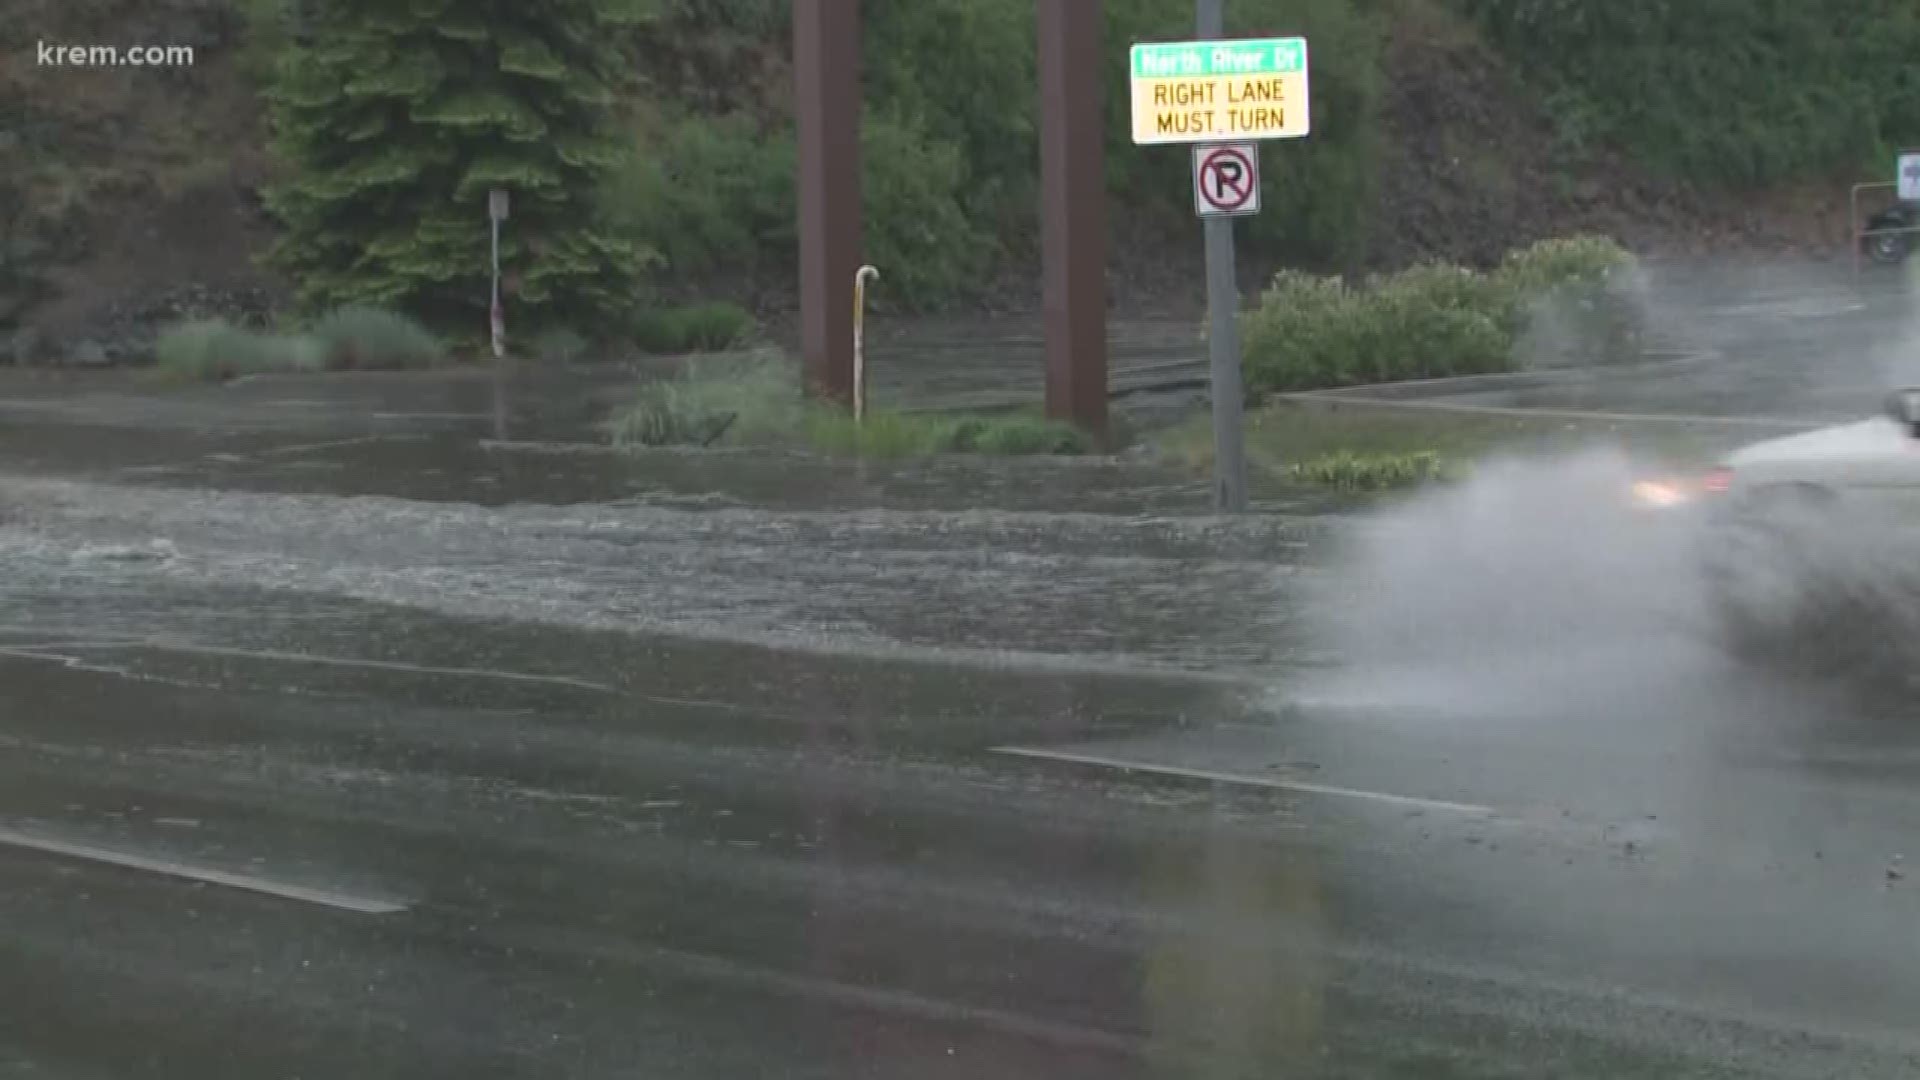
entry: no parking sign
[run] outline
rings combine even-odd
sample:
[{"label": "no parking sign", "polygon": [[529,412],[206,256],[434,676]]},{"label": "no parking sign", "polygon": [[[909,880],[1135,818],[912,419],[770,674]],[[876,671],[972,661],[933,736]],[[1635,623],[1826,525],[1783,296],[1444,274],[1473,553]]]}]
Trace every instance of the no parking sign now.
[{"label": "no parking sign", "polygon": [[1251,215],[1258,212],[1260,205],[1257,145],[1250,143],[1239,143],[1196,147],[1193,152],[1195,206],[1197,214],[1202,217]]}]

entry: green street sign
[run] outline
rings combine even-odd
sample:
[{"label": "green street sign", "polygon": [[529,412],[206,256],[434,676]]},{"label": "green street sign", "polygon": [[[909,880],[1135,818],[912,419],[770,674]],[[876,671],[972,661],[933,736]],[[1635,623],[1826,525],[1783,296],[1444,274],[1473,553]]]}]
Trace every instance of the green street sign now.
[{"label": "green street sign", "polygon": [[1286,38],[1135,44],[1130,51],[1132,77],[1136,79],[1152,78],[1284,74],[1304,72],[1307,62],[1307,42],[1303,37]]}]

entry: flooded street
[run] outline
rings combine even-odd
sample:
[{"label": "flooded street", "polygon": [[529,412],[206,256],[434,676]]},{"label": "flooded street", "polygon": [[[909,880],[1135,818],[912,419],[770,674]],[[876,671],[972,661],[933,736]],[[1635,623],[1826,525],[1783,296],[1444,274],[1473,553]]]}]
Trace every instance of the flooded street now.
[{"label": "flooded street", "polygon": [[[1371,512],[1275,485],[1244,519],[1209,516],[1206,476],[1143,457],[866,463],[763,450],[608,452],[593,429],[639,374],[613,370],[260,378],[224,388],[158,389],[116,379],[0,386],[0,995],[0,1074],[28,1076],[684,1077],[1901,1077],[1919,1070],[1920,742],[1909,705],[1755,676],[1703,643],[1682,540],[1600,505],[1631,473],[1620,450],[1501,465],[1465,485]],[[1686,364],[1431,394],[1436,404],[1814,420],[1869,414],[1916,344],[1900,300],[1791,276],[1663,291]],[[949,348],[878,337],[882,393],[976,403],[1010,381]],[[1126,333],[1115,366],[1176,373],[1192,341],[1164,327]]]}]

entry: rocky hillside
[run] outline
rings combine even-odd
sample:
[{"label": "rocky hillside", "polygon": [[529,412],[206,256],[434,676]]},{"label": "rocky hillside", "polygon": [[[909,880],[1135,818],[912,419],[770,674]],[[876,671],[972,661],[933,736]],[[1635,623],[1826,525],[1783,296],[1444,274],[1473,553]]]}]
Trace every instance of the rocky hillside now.
[{"label": "rocky hillside", "polygon": [[145,346],[155,322],[207,310],[260,318],[272,303],[278,286],[254,264],[272,234],[260,212],[256,193],[265,176],[264,134],[257,86],[244,70],[240,13],[227,0],[15,0],[9,22],[33,38],[60,45],[161,45],[193,48],[191,67],[42,67],[32,46],[0,52],[0,303],[0,330],[12,325],[26,331],[0,335],[1,360],[115,359]]}]

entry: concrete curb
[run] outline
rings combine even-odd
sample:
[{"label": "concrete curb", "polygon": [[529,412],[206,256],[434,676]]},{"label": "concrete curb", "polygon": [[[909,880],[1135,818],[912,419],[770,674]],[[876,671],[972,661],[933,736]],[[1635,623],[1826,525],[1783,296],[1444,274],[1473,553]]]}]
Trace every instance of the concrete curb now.
[{"label": "concrete curb", "polygon": [[1526,370],[1395,381],[1272,395],[1296,400],[1310,397],[1327,399],[1362,398],[1375,400],[1398,399],[1436,393],[1469,393],[1484,389],[1534,388],[1578,381],[1599,374],[1625,376],[1681,370],[1716,359],[1716,354],[1705,350],[1688,350],[1671,358],[1608,366]]},{"label": "concrete curb", "polygon": [[1830,426],[1833,421],[1767,417],[1716,416],[1700,414],[1639,413],[1543,408],[1468,405],[1445,402],[1356,397],[1332,398],[1308,394],[1275,395],[1277,399],[1312,405],[1355,405],[1363,407],[1528,419],[1556,419],[1621,423],[1666,423],[1699,426],[1710,425],[1745,427],[1785,431],[1809,430]]}]

